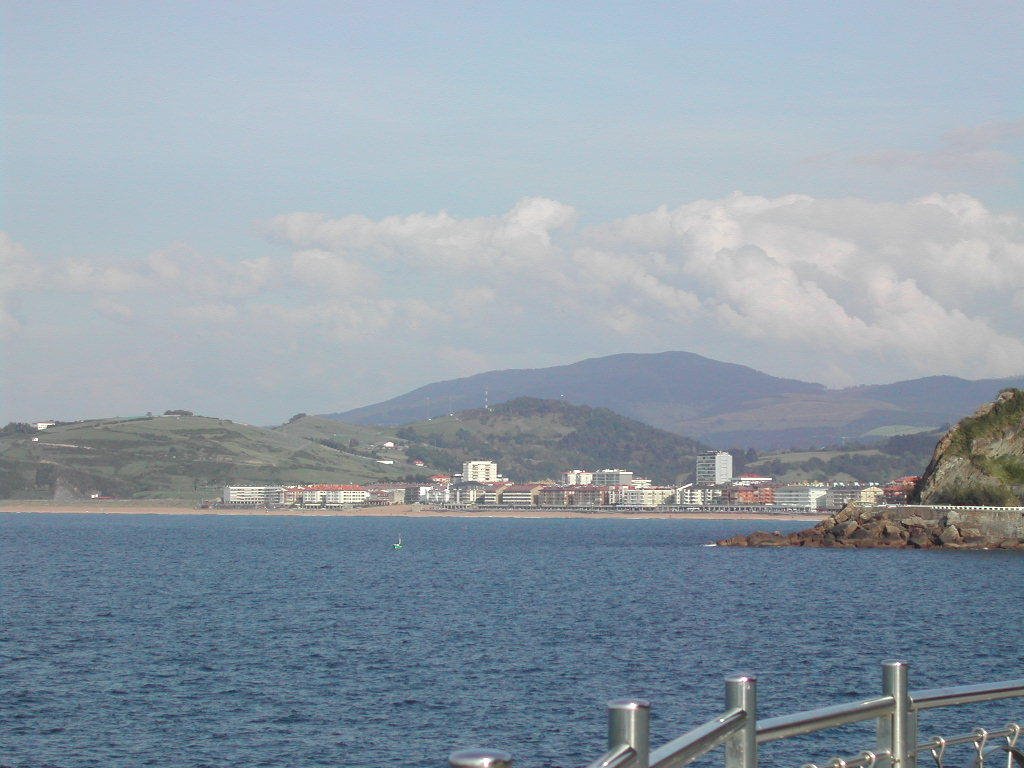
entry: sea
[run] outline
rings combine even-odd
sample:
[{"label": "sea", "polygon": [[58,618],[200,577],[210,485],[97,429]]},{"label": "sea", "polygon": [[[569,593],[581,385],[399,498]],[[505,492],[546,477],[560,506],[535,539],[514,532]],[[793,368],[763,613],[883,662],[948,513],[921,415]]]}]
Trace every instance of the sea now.
[{"label": "sea", "polygon": [[[477,746],[507,750],[519,766],[583,766],[605,751],[607,699],[638,696],[652,701],[652,743],[655,747],[722,712],[725,676],[756,674],[761,718],[879,694],[883,660],[906,659],[913,689],[1024,677],[1024,556],[1008,552],[722,548],[707,543],[753,529],[795,531],[806,523],[669,520],[2,514],[0,518],[0,765],[14,768],[296,766],[444,768],[450,751]],[[763,764],[795,767],[875,747],[872,723],[764,746]],[[922,712],[921,736],[960,734],[1024,719],[1024,700]],[[971,765],[969,748],[943,768]]]}]

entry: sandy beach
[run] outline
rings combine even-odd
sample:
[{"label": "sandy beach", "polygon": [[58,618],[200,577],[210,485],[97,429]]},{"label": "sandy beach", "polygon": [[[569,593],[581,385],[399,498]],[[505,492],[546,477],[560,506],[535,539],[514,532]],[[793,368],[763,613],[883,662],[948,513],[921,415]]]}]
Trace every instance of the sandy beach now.
[{"label": "sandy beach", "polygon": [[342,509],[284,509],[266,510],[247,508],[232,509],[220,508],[197,509],[181,501],[145,500],[88,501],[69,503],[38,501],[0,500],[0,513],[125,514],[313,517],[421,517],[560,519],[596,519],[601,518],[626,519],[758,520],[795,521],[817,522],[823,518],[823,514],[795,515],[743,513],[685,512],[578,512],[556,509],[480,509],[469,511],[445,509],[424,505],[399,505]]}]

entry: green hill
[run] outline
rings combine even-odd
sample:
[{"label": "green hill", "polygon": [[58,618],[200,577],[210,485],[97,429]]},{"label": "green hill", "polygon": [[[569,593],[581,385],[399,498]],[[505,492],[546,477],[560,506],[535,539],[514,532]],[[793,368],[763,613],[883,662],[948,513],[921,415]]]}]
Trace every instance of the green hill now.
[{"label": "green hill", "polygon": [[696,441],[654,428],[604,409],[533,398],[519,398],[488,409],[477,409],[411,424],[396,430],[396,434],[409,444],[409,456],[416,455],[428,464],[454,471],[465,461],[476,458],[488,458],[497,461],[500,472],[517,481],[550,479],[569,468],[626,468],[659,482],[667,483],[692,479],[696,455],[705,448]]},{"label": "green hill", "polygon": [[931,504],[976,504],[1002,506],[1016,506],[1024,503],[1024,388],[1003,390],[995,400],[982,406],[971,416],[963,419],[948,432],[937,445],[931,460],[915,492],[915,500]]},{"label": "green hill", "polygon": [[9,425],[0,432],[0,498],[79,498],[94,493],[122,498],[192,498],[197,489],[209,497],[225,483],[251,483],[368,482],[429,473],[429,469],[414,467],[406,461],[404,452],[384,449],[380,446],[391,436],[373,428],[355,427],[350,430],[338,423],[303,416],[272,430],[209,417],[168,415],[156,417],[104,419],[61,424],[38,433],[24,425]]},{"label": "green hill", "polygon": [[910,434],[901,434],[867,446],[839,446],[824,450],[779,452],[763,454],[745,467],[745,473],[769,475],[779,482],[828,481],[886,482],[898,477],[922,474],[941,435],[941,431],[923,431]]}]

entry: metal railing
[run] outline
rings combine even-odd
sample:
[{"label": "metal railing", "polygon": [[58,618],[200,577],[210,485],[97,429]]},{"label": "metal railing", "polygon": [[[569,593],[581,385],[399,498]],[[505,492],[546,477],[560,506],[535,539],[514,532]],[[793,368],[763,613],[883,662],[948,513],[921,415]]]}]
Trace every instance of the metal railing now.
[{"label": "metal railing", "polygon": [[[725,712],[652,751],[650,747],[650,702],[640,699],[620,699],[607,703],[608,728],[607,751],[586,768],[681,768],[724,744],[725,768],[758,768],[758,745],[860,722],[877,720],[877,738],[874,750],[864,750],[850,758],[834,757],[823,768],[916,768],[918,753],[929,752],[938,768],[942,768],[946,747],[971,743],[976,751],[974,768],[984,768],[987,747],[990,752],[996,739],[1006,739],[999,747],[1007,758],[1007,765],[1024,768],[1024,752],[1015,745],[1023,728],[1014,722],[999,730],[973,729],[970,733],[918,743],[918,712],[925,710],[1024,696],[1024,679],[914,691],[908,690],[908,663],[899,660],[882,663],[882,695],[865,699],[757,721],[755,676],[734,676],[725,679]],[[449,758],[451,768],[509,768],[514,758],[506,751],[488,749],[455,751]],[[802,768],[820,768],[811,762]]]}]

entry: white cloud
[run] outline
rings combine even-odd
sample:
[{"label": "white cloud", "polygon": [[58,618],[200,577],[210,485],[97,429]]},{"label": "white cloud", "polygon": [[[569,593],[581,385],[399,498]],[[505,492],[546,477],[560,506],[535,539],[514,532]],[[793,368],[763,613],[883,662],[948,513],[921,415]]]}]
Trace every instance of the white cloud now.
[{"label": "white cloud", "polygon": [[[460,220],[445,213],[370,220],[356,215],[335,220],[303,213],[280,217],[269,225],[274,236],[301,249],[313,246],[326,266],[332,253],[347,269],[400,269],[411,283],[427,275],[440,275],[452,285],[439,299],[425,299],[440,308],[449,299],[477,295],[508,321],[516,315],[554,324],[575,339],[615,333],[621,347],[640,346],[691,348],[696,334],[710,355],[720,341],[754,350],[776,370],[816,378],[831,370],[837,380],[871,368],[875,377],[951,372],[974,377],[1024,372],[1024,345],[1016,328],[1024,327],[1016,302],[1024,286],[1024,223],[1019,216],[994,214],[969,195],[935,195],[901,204],[877,203],[860,199],[819,200],[798,194],[773,199],[736,194],[722,200],[704,200],[577,228],[572,207],[544,199],[525,200],[504,215]],[[522,345],[538,343],[522,332]]]},{"label": "white cloud", "polygon": [[[180,244],[137,258],[44,259],[0,234],[0,332],[28,359],[32,343],[47,345],[55,371],[65,350],[95,344],[94,354],[127,356],[158,341],[162,356],[189,339],[177,365],[202,371],[243,369],[256,358],[290,374],[274,387],[307,387],[321,403],[338,395],[335,407],[373,401],[426,382],[489,368],[539,365],[620,351],[690,350],[713,357],[746,363],[770,372],[834,384],[864,383],[940,373],[976,378],[1024,373],[1024,218],[1013,213],[995,213],[967,195],[932,195],[903,203],[879,203],[857,198],[817,199],[802,194],[768,198],[740,194],[657,209],[616,220],[580,224],[571,206],[543,198],[530,198],[495,216],[461,218],[445,213],[382,218],[290,214],[273,219],[266,231],[287,249],[266,257],[235,259],[205,255]],[[125,352],[102,348],[89,329],[97,315],[117,322]]]},{"label": "white cloud", "polygon": [[426,268],[519,268],[526,264],[541,266],[550,253],[553,233],[570,225],[576,215],[573,207],[543,198],[528,198],[520,202],[504,215],[459,220],[446,212],[389,217],[375,221],[359,214],[331,220],[321,214],[297,213],[280,216],[270,221],[264,230],[274,239],[303,248],[316,248],[343,257],[354,256],[365,260],[390,261]]},{"label": "white cloud", "polygon": [[363,292],[377,283],[377,276],[353,260],[321,249],[306,249],[292,253],[291,268],[292,277],[306,286],[337,292],[341,295],[350,295],[355,291]]},{"label": "white cloud", "polygon": [[12,239],[7,232],[0,231],[0,295],[19,290],[28,290],[37,284],[41,277],[35,257],[23,246]]}]

